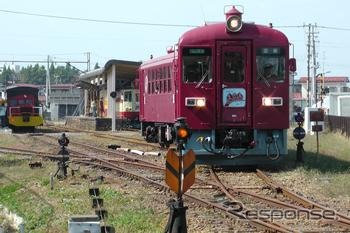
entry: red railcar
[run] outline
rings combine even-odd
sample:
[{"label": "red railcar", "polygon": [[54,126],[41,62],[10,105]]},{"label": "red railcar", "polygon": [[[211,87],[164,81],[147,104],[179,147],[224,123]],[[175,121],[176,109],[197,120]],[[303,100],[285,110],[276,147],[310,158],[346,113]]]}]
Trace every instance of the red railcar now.
[{"label": "red railcar", "polygon": [[241,13],[233,6],[226,14],[226,22],[211,24],[193,29],[183,34],[173,51],[169,51],[167,55],[144,62],[139,69],[140,85],[140,118],[143,133],[148,141],[158,142],[165,145],[172,143],[174,136],[174,123],[178,117],[185,117],[192,132],[192,136],[186,145],[186,149],[191,148],[195,150],[199,162],[227,165],[234,164],[254,164],[278,159],[282,155],[287,155],[287,137],[286,132],[289,126],[289,43],[287,37],[281,32],[270,27],[258,25],[251,23],[243,23]]}]

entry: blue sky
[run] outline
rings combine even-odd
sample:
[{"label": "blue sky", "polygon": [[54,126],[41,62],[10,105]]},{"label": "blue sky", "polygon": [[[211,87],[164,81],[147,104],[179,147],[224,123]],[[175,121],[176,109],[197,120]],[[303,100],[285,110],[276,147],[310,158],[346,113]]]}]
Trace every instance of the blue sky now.
[{"label": "blue sky", "polygon": [[[174,1],[162,0],[136,1],[132,0],[126,1],[107,0],[91,1],[73,0],[48,1],[40,0],[25,1],[13,0],[1,0],[0,10],[20,11],[32,13],[107,20],[173,24],[201,25],[206,21],[224,21],[223,6],[235,4],[244,6],[244,21],[248,21],[266,25],[271,22],[276,26],[296,26],[310,23],[322,26],[348,28],[349,30],[334,30],[319,28],[317,49],[320,68],[317,73],[330,71],[332,76],[350,75],[350,69],[348,55],[350,51],[350,26],[346,13],[350,7],[350,1],[344,0],[335,1],[330,5],[326,5],[323,1],[309,0],[280,1],[272,0],[244,0],[234,2],[221,0],[212,1],[198,0],[178,0]],[[138,61],[147,59],[152,54],[156,56],[164,54],[168,46],[175,44],[180,36],[190,28],[182,27],[157,27],[87,22],[37,17],[0,12],[0,26],[1,30],[0,43],[0,60],[45,60],[47,55],[52,55],[55,60],[86,60],[85,52],[91,52],[92,65],[97,62],[101,65],[110,59],[121,59]],[[306,45],[306,28],[280,28],[295,46],[295,56],[297,60],[298,76],[305,76],[307,52]],[[85,65],[77,65],[80,69],[85,69]]]}]

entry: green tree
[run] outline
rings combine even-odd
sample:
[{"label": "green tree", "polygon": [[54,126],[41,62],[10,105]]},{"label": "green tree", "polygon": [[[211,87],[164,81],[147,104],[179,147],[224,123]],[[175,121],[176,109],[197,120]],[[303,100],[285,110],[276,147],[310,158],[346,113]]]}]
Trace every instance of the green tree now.
[{"label": "green tree", "polygon": [[58,66],[54,68],[53,73],[51,70],[50,74],[51,78],[51,83],[59,84],[62,83],[71,83],[75,82],[75,78],[79,75],[79,71],[68,64],[65,66]]},{"label": "green tree", "polygon": [[13,80],[13,79],[15,75],[14,71],[4,65],[2,73],[0,75],[0,82],[5,86],[7,86],[9,81]]},{"label": "green tree", "polygon": [[38,85],[42,85],[46,83],[46,71],[45,66],[39,66],[39,64],[33,65],[35,66],[30,65],[24,68],[22,68],[20,74],[22,84],[23,83],[34,84]]}]

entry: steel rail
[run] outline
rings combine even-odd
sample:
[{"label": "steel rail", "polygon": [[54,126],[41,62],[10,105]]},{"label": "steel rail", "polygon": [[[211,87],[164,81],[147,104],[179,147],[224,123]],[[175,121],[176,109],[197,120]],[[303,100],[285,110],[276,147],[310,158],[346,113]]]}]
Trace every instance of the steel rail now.
[{"label": "steel rail", "polygon": [[[249,220],[242,214],[230,211],[229,208],[222,205],[216,204],[195,196],[191,194],[185,193],[184,195],[193,201],[197,203],[203,204],[219,210],[224,211],[225,214],[235,218],[236,219],[247,219],[250,224],[260,228],[266,229],[271,231],[278,232],[289,233],[295,231],[277,225],[272,223],[272,224],[258,220]],[[164,184],[159,183],[151,179],[142,176],[133,172],[124,169],[116,165],[110,164],[105,165],[97,163],[93,163],[84,161],[78,163],[83,163],[89,165],[99,166],[103,168],[107,168],[132,177],[137,179],[151,184],[155,186],[161,187],[162,189],[169,190],[169,187]]]},{"label": "steel rail", "polygon": [[[236,198],[232,196],[227,187],[222,183],[217,175],[213,169],[212,167],[210,170],[210,174],[212,178],[217,184],[221,191],[235,203],[239,203],[241,204],[243,209],[242,210],[246,209],[241,202],[236,200]],[[257,219],[251,220],[251,219],[248,221],[258,222],[260,225],[262,221],[263,222],[270,225],[268,226],[272,229],[278,230],[282,232],[297,232],[282,224],[277,223],[273,222],[264,221]],[[241,213],[240,215],[247,219],[247,217],[243,214]]]},{"label": "steel rail", "polygon": [[[165,171],[164,168],[156,164],[146,161],[149,165],[136,163],[139,161],[134,161],[135,159],[127,155],[128,159],[135,162],[117,160],[108,158],[99,158],[95,156],[91,156],[77,151],[73,151],[70,149],[73,153],[72,156],[78,156],[75,154],[79,154],[78,158],[82,158],[87,157],[93,160],[98,160],[113,166],[115,162],[135,166],[152,169],[160,171]],[[234,200],[233,196],[227,191],[230,190],[234,192],[239,194],[243,194],[262,201],[268,202],[273,205],[284,208],[289,208],[301,210],[305,211],[309,210],[302,207],[282,202],[276,199],[269,198],[264,196],[244,191],[238,188],[230,187],[232,188],[225,188],[227,196]],[[267,177],[264,173],[257,169],[257,174],[270,186],[278,190],[286,190],[293,195],[299,196],[295,199],[299,204],[301,200],[307,203],[306,208],[312,208],[322,206],[307,199],[291,192],[290,190],[284,189],[274,181]],[[338,217],[337,221],[327,222],[334,225],[338,225],[345,228],[349,229],[350,224],[346,215],[344,219],[344,217],[340,214],[335,211]],[[14,150],[22,152],[31,153],[35,155],[42,154],[50,154],[45,152],[32,151],[23,149],[16,149],[4,147],[0,147],[0,149],[10,150]],[[197,181],[209,184],[221,189],[220,185],[199,179],[197,177]],[[79,145],[85,147],[90,145],[83,144]],[[112,152],[104,149],[101,149],[108,153]],[[119,153],[120,156],[125,156],[125,154]],[[100,148],[89,146],[99,150]],[[52,156],[57,158],[57,155],[52,155]],[[323,207],[325,209],[329,210],[329,208]],[[44,156],[49,158],[49,156]],[[79,162],[78,160],[74,162]],[[88,160],[84,162],[89,162]]]},{"label": "steel rail", "polygon": [[315,202],[308,199],[302,196],[279,184],[275,181],[268,177],[265,173],[258,169],[256,171],[256,175],[260,178],[267,184],[273,188],[278,192],[302,205],[307,208],[312,209],[330,210],[334,211],[334,212],[338,219],[335,219],[337,220],[330,222],[333,224],[337,224],[338,223],[344,227],[348,229],[350,229],[350,218],[347,216],[333,209],[331,209]]},{"label": "steel rail", "polygon": [[116,139],[129,143],[134,143],[139,145],[148,146],[159,149],[161,148],[160,145],[157,145],[141,141],[131,137],[129,137],[118,135],[114,135],[103,133],[98,133],[95,131],[78,129],[74,128],[69,128],[61,126],[47,126],[45,127],[52,128],[58,130],[66,131],[71,132],[83,132],[88,133],[93,135],[93,136],[106,138],[111,139]]}]

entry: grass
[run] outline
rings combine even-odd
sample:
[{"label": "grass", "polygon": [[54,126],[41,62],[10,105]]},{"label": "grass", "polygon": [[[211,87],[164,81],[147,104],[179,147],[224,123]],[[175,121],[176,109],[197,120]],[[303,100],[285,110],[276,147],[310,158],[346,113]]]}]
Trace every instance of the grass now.
[{"label": "grass", "polygon": [[[0,155],[0,203],[23,218],[25,222],[25,232],[46,233],[67,232],[67,221],[69,216],[83,214],[93,214],[88,193],[88,189],[92,184],[89,179],[81,178],[82,173],[87,174],[83,170],[73,178],[60,182],[55,181],[55,190],[50,190],[49,174],[56,171],[56,163],[44,161],[44,167],[40,169],[30,169],[28,165],[28,158],[16,155]],[[324,133],[320,135],[320,150],[317,156],[316,151],[316,136],[307,136],[304,141],[305,156],[303,164],[295,164],[296,140],[289,137],[289,156],[274,178],[283,180],[292,177],[295,182],[301,181],[310,186],[311,192],[321,194],[325,197],[331,197],[341,200],[342,196],[348,197],[350,192],[350,185],[348,181],[350,173],[350,140],[338,134]],[[133,189],[129,185],[125,188],[122,184],[128,181],[120,181],[118,185],[104,184],[100,185],[101,195],[104,201],[109,217],[106,222],[116,228],[116,232],[162,232],[167,218],[167,213],[160,213],[147,199],[147,194],[142,185]],[[17,145],[20,139],[7,135],[0,135],[0,145],[6,146]],[[88,171],[89,177],[98,176],[96,172]],[[28,143],[28,139],[20,138],[21,144]],[[301,192],[305,191],[304,187],[299,183]],[[296,183],[291,183],[291,187],[295,187]],[[0,224],[5,221],[0,217]]]},{"label": "grass", "polygon": [[[90,215],[94,213],[88,193],[88,188],[92,186],[91,180],[81,178],[81,174],[64,181],[55,181],[55,186],[54,190],[50,190],[49,174],[56,170],[56,163],[44,161],[44,167],[40,169],[30,169],[28,165],[29,160],[17,155],[0,155],[0,203],[16,214],[24,219],[25,225],[25,232],[42,233],[50,233],[67,232],[68,227],[67,222],[70,216],[75,215]],[[114,226],[117,232],[160,232],[164,228],[160,224],[164,216],[160,217],[155,213],[153,209],[143,205],[143,201],[139,200],[138,196],[134,197],[126,196],[112,188],[107,184],[101,184],[99,188],[109,215],[107,223]],[[93,172],[89,171],[89,176],[98,175]],[[5,222],[0,216],[0,225]]]},{"label": "grass", "polygon": [[142,192],[138,193],[136,197],[130,198],[125,197],[123,194],[117,191],[110,188],[106,188],[102,191],[101,195],[106,203],[116,202],[116,204],[108,208],[113,212],[109,217],[107,221],[110,225],[115,226],[118,232],[148,232],[153,233],[159,232],[163,229],[162,222],[165,216],[159,217],[152,208],[145,208],[142,203],[139,202],[140,198],[138,197],[143,196]]},{"label": "grass", "polygon": [[304,140],[304,163],[298,164],[295,163],[296,147],[297,141],[289,134],[289,155],[282,167],[282,171],[288,172],[289,171],[295,171],[315,182],[315,186],[319,186],[320,192],[327,197],[335,198],[341,196],[349,196],[350,192],[350,184],[348,180],[350,175],[350,140],[340,134],[328,133],[327,132],[319,134],[319,152],[317,155],[317,150],[316,135],[307,135]]}]

